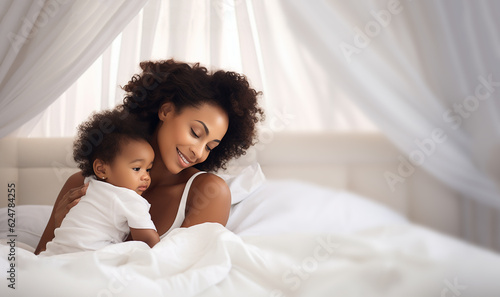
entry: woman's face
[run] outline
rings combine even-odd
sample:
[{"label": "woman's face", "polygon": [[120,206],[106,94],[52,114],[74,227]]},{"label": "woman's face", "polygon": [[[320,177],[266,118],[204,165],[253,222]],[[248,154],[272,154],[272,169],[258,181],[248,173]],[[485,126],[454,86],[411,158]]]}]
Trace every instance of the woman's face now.
[{"label": "woman's face", "polygon": [[228,128],[228,117],[225,111],[220,107],[210,104],[204,104],[197,108],[191,107],[185,107],[180,113],[176,113],[173,103],[167,103],[162,105],[158,113],[160,121],[157,135],[158,153],[166,167],[170,172],[175,174],[186,168],[202,162],[206,160],[211,150],[218,146],[225,134]]}]

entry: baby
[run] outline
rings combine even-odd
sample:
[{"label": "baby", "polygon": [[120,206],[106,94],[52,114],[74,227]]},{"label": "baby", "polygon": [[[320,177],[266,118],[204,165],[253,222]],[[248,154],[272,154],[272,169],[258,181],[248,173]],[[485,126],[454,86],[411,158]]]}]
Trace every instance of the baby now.
[{"label": "baby", "polygon": [[150,204],[141,195],[149,186],[151,181],[149,173],[154,159],[154,152],[146,138],[147,132],[141,129],[141,125],[134,124],[130,117],[119,110],[112,110],[94,114],[90,119],[79,126],[78,135],[74,143],[74,158],[89,185],[86,192],[79,203],[70,210],[64,219],[60,227],[55,230],[55,238],[47,244],[46,250],[39,255],[45,256],[82,251],[96,250],[110,244],[123,242],[130,233],[133,240],[142,241],[153,247],[160,239],[149,213]]}]

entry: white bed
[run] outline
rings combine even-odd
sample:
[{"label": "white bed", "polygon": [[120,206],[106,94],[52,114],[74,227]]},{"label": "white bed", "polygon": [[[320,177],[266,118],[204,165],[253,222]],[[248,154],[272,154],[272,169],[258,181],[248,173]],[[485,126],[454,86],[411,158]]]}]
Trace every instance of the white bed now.
[{"label": "white bed", "polygon": [[[32,142],[28,140],[15,143],[7,140],[0,141],[4,157],[2,161],[2,184],[15,183],[19,190],[15,208],[15,232],[9,233],[8,207],[0,209],[0,237],[4,241],[0,246],[0,269],[5,275],[0,278],[0,296],[334,296],[497,296],[500,292],[500,255],[411,222],[400,212],[353,192],[292,179],[269,178],[268,173],[277,172],[279,159],[262,156],[264,150],[257,148],[261,156],[257,158],[268,178],[264,180],[257,163],[238,162],[245,171],[232,171],[232,176],[226,176],[233,192],[234,203],[227,227],[208,223],[189,228],[177,229],[151,250],[143,242],[129,242],[113,245],[98,251],[69,254],[39,259],[32,252],[49,216],[53,198],[44,197],[74,169],[67,159],[68,139]],[[335,182],[334,167],[325,163],[319,180]],[[33,158],[4,158],[8,151],[17,156],[26,154]],[[47,170],[41,169],[44,162],[52,165]],[[16,249],[11,250],[11,240],[15,239]],[[28,167],[25,162],[31,163],[30,171],[21,172]],[[36,179],[26,178],[37,174],[43,175]],[[304,160],[298,155],[293,164]],[[272,155],[274,148],[270,144],[268,152]],[[39,170],[33,170],[37,163],[41,164]],[[288,178],[293,172],[288,165]],[[40,197],[27,197],[27,192]],[[46,155],[53,155],[54,159],[47,160]],[[15,283],[15,290],[7,286]],[[247,160],[256,160],[251,154]],[[25,186],[32,181],[33,187]],[[15,279],[9,280],[10,272]],[[15,258],[8,257],[11,252]]]}]

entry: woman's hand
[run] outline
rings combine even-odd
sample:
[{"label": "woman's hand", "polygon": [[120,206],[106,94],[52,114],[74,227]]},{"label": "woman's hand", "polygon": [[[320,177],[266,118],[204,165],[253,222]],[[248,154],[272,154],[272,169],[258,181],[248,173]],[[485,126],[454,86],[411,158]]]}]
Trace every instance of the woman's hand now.
[{"label": "woman's hand", "polygon": [[75,188],[70,189],[55,206],[54,213],[55,227],[58,228],[61,224],[66,215],[72,207],[78,204],[81,199],[81,197],[85,195],[88,187],[88,183],[83,185]]}]

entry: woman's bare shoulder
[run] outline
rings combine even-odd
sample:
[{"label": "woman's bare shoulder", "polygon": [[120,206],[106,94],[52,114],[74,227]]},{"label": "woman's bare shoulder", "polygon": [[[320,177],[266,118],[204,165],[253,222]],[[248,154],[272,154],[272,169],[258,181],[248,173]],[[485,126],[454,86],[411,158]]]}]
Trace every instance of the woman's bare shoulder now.
[{"label": "woman's bare shoulder", "polygon": [[85,177],[83,176],[81,171],[79,171],[69,176],[65,183],[64,187],[75,188],[80,186],[84,184],[84,181]]},{"label": "woman's bare shoulder", "polygon": [[220,177],[212,173],[206,173],[198,175],[194,180],[191,187],[194,191],[192,192],[197,192],[201,193],[206,196],[220,197],[220,199],[230,199],[230,191],[228,186],[226,182]]},{"label": "woman's bare shoulder", "polygon": [[206,222],[216,222],[225,225],[229,216],[229,214],[231,203],[231,196],[229,188],[225,181],[217,175],[209,173],[205,173],[198,176],[194,179],[188,194],[187,213],[185,221],[183,225],[185,227]]}]

